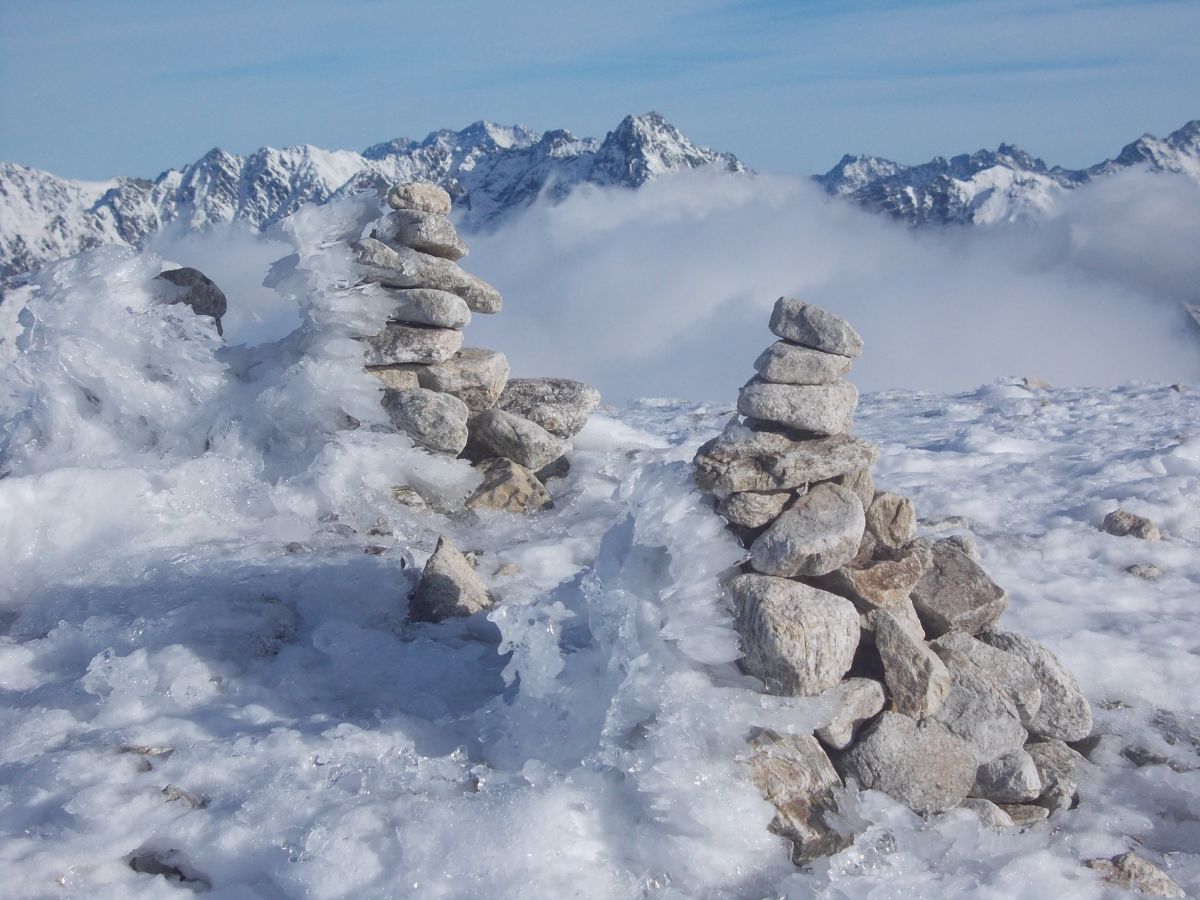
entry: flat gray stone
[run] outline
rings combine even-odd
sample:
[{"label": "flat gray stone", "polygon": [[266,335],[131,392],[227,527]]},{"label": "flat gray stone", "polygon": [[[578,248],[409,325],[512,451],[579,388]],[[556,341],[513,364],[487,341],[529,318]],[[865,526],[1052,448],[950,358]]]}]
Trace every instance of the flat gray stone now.
[{"label": "flat gray stone", "polygon": [[860,355],[863,345],[861,337],[844,319],[817,306],[794,298],[782,297],[776,301],[770,321],[770,330],[778,336],[797,344],[817,350],[853,358]]},{"label": "flat gray stone", "polygon": [[853,361],[851,357],[828,353],[780,340],[769,347],[755,360],[754,367],[764,381],[776,383],[805,385],[826,384],[838,381],[850,368]]},{"label": "flat gray stone", "polygon": [[1021,803],[1035,801],[1042,792],[1043,786],[1035,761],[1023,748],[1017,748],[979,766],[971,793],[975,797],[985,798],[997,803]]},{"label": "flat gray stone", "polygon": [[445,214],[409,209],[398,209],[388,214],[376,225],[371,236],[388,244],[404,246],[444,259],[457,260],[467,255],[468,249]]},{"label": "flat gray stone", "polygon": [[544,486],[530,470],[508,459],[499,457],[486,460],[476,465],[476,469],[484,475],[484,480],[465,502],[467,509],[491,508],[509,512],[528,512],[551,507],[553,503],[551,496]]},{"label": "flat gray stone", "polygon": [[774,384],[754,378],[741,388],[737,405],[738,412],[746,416],[777,422],[799,431],[828,435],[847,432],[850,419],[858,401],[858,390],[853,384],[843,381],[830,384],[808,385]]},{"label": "flat gray stone", "polygon": [[417,181],[395,185],[390,190],[387,197],[388,205],[393,209],[409,209],[440,214],[449,214],[451,207],[451,198],[446,191],[434,183]]},{"label": "flat gray stone", "polygon": [[1101,526],[1102,530],[1109,534],[1117,536],[1132,536],[1149,541],[1158,541],[1162,539],[1159,529],[1149,518],[1132,513],[1122,509],[1117,509],[1107,514]]},{"label": "flat gray stone", "polygon": [[955,547],[942,543],[935,543],[932,549],[932,564],[913,590],[912,599],[929,635],[937,637],[952,629],[974,633],[996,621],[1007,607],[1007,595],[987,575],[980,566]]},{"label": "flat gray stone", "polygon": [[787,577],[824,575],[847,563],[856,554],[864,529],[864,518],[861,503],[853,492],[833,484],[818,484],[807,493],[799,497],[751,546],[751,564],[755,570],[763,574]]},{"label": "flat gray stone", "polygon": [[928,719],[919,722],[898,713],[885,710],[848,751],[835,762],[843,778],[856,780],[861,789],[881,790],[920,814],[939,813],[959,805],[967,796],[973,784],[977,765],[974,754],[968,745],[938,722]]},{"label": "flat gray stone", "polygon": [[474,571],[474,567],[448,537],[441,536],[434,552],[426,563],[420,580],[411,598],[409,614],[413,621],[438,622],[448,618],[467,616],[492,608],[493,602],[485,585]]},{"label": "flat gray stone", "polygon": [[877,492],[866,510],[866,526],[879,543],[889,548],[898,548],[908,544],[916,538],[916,519],[915,508],[909,499],[897,494],[886,492]]},{"label": "flat gray stone", "polygon": [[1174,900],[1186,900],[1187,894],[1183,887],[1159,867],[1131,852],[1118,855],[1107,859],[1101,858],[1085,860],[1083,864],[1090,869],[1100,872],[1104,880],[1126,891],[1132,891],[1143,896],[1170,898]]},{"label": "flat gray stone", "polygon": [[781,578],[744,574],[731,579],[730,585],[744,657],[742,664],[746,672],[761,679],[769,692],[777,694],[811,696],[837,685],[851,666],[859,638],[858,615],[848,601],[804,584]]},{"label": "flat gray stone", "polygon": [[792,490],[810,483],[829,480],[870,466],[878,456],[878,449],[864,440],[845,434],[822,438],[799,440],[783,434],[752,430],[732,422],[724,433],[703,445],[694,458],[695,477],[700,490],[719,495],[745,491]]},{"label": "flat gray stone", "polygon": [[763,797],[775,806],[777,813],[769,827],[770,831],[791,841],[793,864],[802,865],[815,859],[837,853],[852,843],[852,836],[841,832],[827,821],[837,810],[837,792],[842,786],[841,780],[825,752],[811,735],[782,735],[763,729],[750,740],[756,751],[749,761],[751,778]]},{"label": "flat gray stone", "polygon": [[1040,708],[1042,697],[1041,684],[1029,663],[1022,657],[999,649],[961,631],[951,631],[931,643],[932,648],[939,654],[954,652],[966,655],[979,669],[995,689],[1014,706],[1024,727],[1029,728]]},{"label": "flat gray stone", "polygon": [[519,378],[510,380],[497,402],[498,407],[534,422],[559,438],[571,439],[584,427],[588,418],[600,403],[601,395],[595,388],[581,382],[558,378]]},{"label": "flat gray stone", "polygon": [[464,300],[454,293],[430,288],[413,288],[401,289],[381,288],[394,303],[388,315],[390,321],[428,325],[446,328],[463,329],[471,322],[471,312]]},{"label": "flat gray stone", "polygon": [[394,427],[410,436],[415,443],[432,451],[456,456],[463,450],[467,442],[468,409],[459,399],[419,387],[400,391],[385,390],[382,402]]},{"label": "flat gray stone", "polygon": [[495,456],[507,458],[531,470],[538,470],[550,464],[570,450],[570,443],[553,435],[532,421],[498,408],[491,408],[475,415],[470,422],[470,446],[487,457]]},{"label": "flat gray stone", "polygon": [[883,685],[873,679],[863,678],[848,678],[838,686],[838,712],[828,724],[816,730],[817,737],[827,746],[835,750],[844,750],[851,745],[859,728],[882,710],[885,703],[885,694]]},{"label": "flat gray stone", "polygon": [[1077,769],[1087,761],[1082,756],[1060,740],[1049,740],[1028,744],[1024,748],[1033,761],[1042,784],[1042,790],[1034,802],[1052,811],[1070,809],[1075,803],[1078,792],[1078,780]]},{"label": "flat gray stone", "polygon": [[451,357],[441,362],[420,368],[417,373],[420,385],[425,388],[449,394],[462,400],[472,412],[479,412],[494,406],[507,382],[510,368],[506,355],[498,351],[480,348],[463,348]]},{"label": "flat gray stone", "polygon": [[358,339],[364,348],[364,364],[369,367],[414,363],[426,364],[445,361],[451,357],[461,348],[463,341],[463,332],[452,329],[396,324],[388,324],[381,333]]},{"label": "flat gray stone", "polygon": [[717,512],[732,524],[751,529],[756,529],[767,525],[776,519],[796,495],[795,491],[779,491],[777,492],[743,492],[731,494],[721,498],[717,504]]},{"label": "flat gray stone", "polygon": [[463,299],[471,311],[488,314],[500,312],[503,301],[498,291],[479,278],[466,272],[453,262],[406,247],[394,248],[376,239],[368,237],[352,245],[359,275],[366,281],[389,287],[408,288],[429,288],[453,293]]},{"label": "flat gray stone", "polygon": [[936,648],[950,675],[950,688],[942,705],[932,716],[972,746],[980,766],[1006,753],[1019,748],[1028,740],[1028,734],[1013,703],[995,688],[990,678],[965,654],[941,648]]},{"label": "flat gray stone", "polygon": [[1053,653],[1028,637],[993,627],[979,634],[980,640],[989,645],[1023,659],[1029,665],[1041,688],[1041,699],[1037,712],[1028,724],[1029,733],[1037,737],[1072,742],[1081,740],[1091,733],[1093,718],[1089,703],[1074,678]]},{"label": "flat gray stone", "polygon": [[877,610],[868,617],[874,636],[875,644],[883,665],[885,680],[894,710],[913,719],[921,719],[936,714],[942,707],[950,690],[951,676],[938,656],[925,643],[913,639],[904,627],[890,614],[883,610]]}]

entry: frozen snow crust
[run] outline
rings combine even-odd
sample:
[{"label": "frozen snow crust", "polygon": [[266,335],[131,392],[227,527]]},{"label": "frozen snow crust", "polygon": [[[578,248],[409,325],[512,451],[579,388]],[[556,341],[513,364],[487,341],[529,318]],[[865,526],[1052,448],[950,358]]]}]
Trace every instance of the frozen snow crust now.
[{"label": "frozen snow crust", "polygon": [[[275,268],[274,285],[300,302],[304,324],[284,341],[251,349],[221,346],[210,321],[156,302],[148,285],[162,261],[104,250],[58,264],[4,304],[0,534],[0,854],[6,896],[160,897],[180,890],[163,876],[133,871],[127,860],[157,855],[216,897],[1104,896],[1103,882],[1079,861],[1135,849],[1193,892],[1200,881],[1197,587],[1200,583],[1200,391],[1159,386],[1035,391],[1010,383],[952,396],[898,392],[863,397],[856,429],[881,447],[876,482],[912,498],[925,517],[964,516],[990,574],[1010,592],[1005,624],[1047,644],[1082,682],[1102,735],[1076,810],[1024,831],[991,832],[966,810],[924,820],[878,792],[846,797],[842,810],[855,844],[803,871],[792,867],[783,841],[766,830],[775,812],[745,775],[751,727],[798,733],[825,725],[836,708],[829,698],[770,696],[737,668],[737,639],[717,579],[745,555],[692,483],[691,457],[729,419],[731,408],[653,401],[595,416],[578,436],[552,510],[530,515],[456,512],[479,478],[465,462],[430,456],[390,429],[352,333],[363,306],[342,307],[328,246],[380,214],[354,201],[299,213],[287,224],[297,257]],[[492,613],[430,625],[407,622],[407,595],[441,531],[478,556],[478,572],[499,600]],[[1155,544],[1101,533],[1097,524],[1118,504],[1155,520],[1164,536]],[[392,485],[418,482],[456,515],[414,511],[392,499]],[[1122,571],[1132,563],[1155,563],[1163,576],[1149,583]]]}]

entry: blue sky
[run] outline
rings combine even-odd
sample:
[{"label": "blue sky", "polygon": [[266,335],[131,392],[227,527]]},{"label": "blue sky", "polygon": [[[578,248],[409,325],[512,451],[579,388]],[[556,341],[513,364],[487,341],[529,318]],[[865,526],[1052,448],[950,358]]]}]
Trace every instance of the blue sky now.
[{"label": "blue sky", "polygon": [[645,0],[398,3],[379,0],[209,0],[194,4],[175,0],[0,0],[0,157],[77,178],[148,175],[192,161],[214,145],[245,154],[263,144],[313,143],[324,147],[358,149],[397,136],[419,137],[438,127],[460,128],[481,118],[601,136],[627,113],[658,109],[697,141],[735,153],[757,169],[804,174],[827,170],[845,152],[869,152],[908,162],[1012,141],[1050,162],[1079,167],[1102,159],[1145,131],[1162,135],[1200,114],[1200,2],[926,0],[859,2],[760,0]]}]

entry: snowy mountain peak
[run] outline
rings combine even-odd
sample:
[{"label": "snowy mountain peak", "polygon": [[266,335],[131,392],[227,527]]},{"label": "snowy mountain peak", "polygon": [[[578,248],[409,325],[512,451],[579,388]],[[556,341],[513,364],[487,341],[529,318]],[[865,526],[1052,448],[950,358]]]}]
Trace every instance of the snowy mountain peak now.
[{"label": "snowy mountain peak", "polygon": [[9,279],[54,259],[108,242],[139,247],[167,224],[199,231],[222,223],[239,222],[256,229],[267,229],[306,203],[323,203],[333,197],[401,181],[431,180],[453,193],[460,224],[468,229],[492,226],[544,195],[559,199],[580,183],[636,187],[651,179],[687,168],[710,167],[733,173],[746,171],[734,156],[698,147],[658,113],[627,117],[602,142],[560,130],[539,133],[523,125],[506,126],[481,119],[461,130],[436,130],[420,141],[402,137],[370,146],[364,152],[332,151],[305,144],[284,148],[263,147],[244,158],[216,147],[188,166],[163,172],[156,179],[121,178],[101,183],[73,182],[39,170],[0,163],[0,280]]}]

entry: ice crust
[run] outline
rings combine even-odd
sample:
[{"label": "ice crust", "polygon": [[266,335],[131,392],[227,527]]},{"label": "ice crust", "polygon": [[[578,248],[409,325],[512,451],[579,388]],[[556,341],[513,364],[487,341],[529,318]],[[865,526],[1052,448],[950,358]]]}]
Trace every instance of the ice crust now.
[{"label": "ice crust", "polygon": [[[160,268],[154,255],[100,250],[56,265],[1,305],[0,570],[0,863],[6,896],[175,896],[162,879],[133,872],[123,860],[143,848],[175,849],[225,897],[601,897],[1104,896],[1102,883],[1078,861],[1128,851],[1132,836],[1189,891],[1200,885],[1198,627],[1200,623],[1200,392],[1144,384],[1108,390],[1027,390],[1007,381],[955,396],[899,392],[864,396],[855,428],[883,448],[875,476],[882,487],[912,496],[922,517],[966,516],[991,574],[1012,596],[1004,625],[1043,641],[1077,677],[1097,711],[1100,767],[1086,774],[1080,809],[1027,832],[993,832],[963,809],[926,822],[880,794],[847,795],[846,824],[863,832],[850,849],[801,872],[766,826],[774,813],[743,774],[750,727],[804,732],[830,721],[830,698],[769,697],[736,668],[737,641],[719,582],[744,555],[689,479],[694,450],[722,428],[729,408],[656,400],[594,416],[575,442],[569,476],[555,482],[556,509],[540,515],[438,516],[393,501],[390,487],[404,483],[453,510],[479,478],[465,463],[433,458],[384,430],[377,385],[350,335],[382,322],[387,303],[343,303],[341,241],[356,238],[379,207],[354,199],[291,217],[285,235],[297,254],[267,279],[300,306],[301,327],[283,340],[253,348],[222,346],[208,321],[154,301],[147,283]],[[499,601],[492,613],[430,626],[406,623],[406,594],[441,531],[478,556],[478,571]],[[1095,525],[1118,504],[1155,519],[1165,538],[1154,545],[1104,534]],[[1132,562],[1154,562],[1165,574],[1151,584],[1121,571]],[[1120,750],[1133,744],[1166,761],[1137,768]],[[209,801],[201,809],[163,798],[167,784]]]}]

